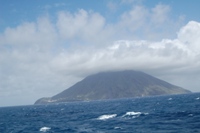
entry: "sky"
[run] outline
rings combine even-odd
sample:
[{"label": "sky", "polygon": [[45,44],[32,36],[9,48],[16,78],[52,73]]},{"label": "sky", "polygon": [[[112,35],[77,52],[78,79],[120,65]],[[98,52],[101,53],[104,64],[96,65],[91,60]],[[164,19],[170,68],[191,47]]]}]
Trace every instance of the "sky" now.
[{"label": "sky", "polygon": [[200,15],[199,0],[186,1],[180,0],[81,0],[36,0],[32,1],[24,0],[0,0],[0,106],[13,106],[33,104],[37,99],[44,97],[50,97],[66,89],[89,75],[105,71],[134,70],[142,71],[173,84],[180,86],[193,92],[200,92]]}]

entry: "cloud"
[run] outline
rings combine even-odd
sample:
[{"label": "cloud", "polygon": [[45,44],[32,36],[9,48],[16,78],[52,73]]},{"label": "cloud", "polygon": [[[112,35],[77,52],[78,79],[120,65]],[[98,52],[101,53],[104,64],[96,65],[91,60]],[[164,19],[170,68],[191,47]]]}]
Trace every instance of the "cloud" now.
[{"label": "cloud", "polygon": [[[80,50],[78,49],[71,53],[65,52],[59,54],[52,62],[52,64],[60,66],[59,70],[64,71],[70,70],[70,72],[74,73],[79,70],[83,71],[78,74],[84,73],[88,73],[94,69],[96,72],[98,67],[100,71],[104,70],[125,69],[138,69],[149,70],[164,69],[172,71],[178,69],[183,69],[187,66],[188,67],[192,67],[191,61],[197,61],[199,53],[194,52],[199,50],[193,48],[193,44],[187,44],[189,41],[183,42],[178,38],[173,40],[169,39],[164,39],[157,42],[140,40],[138,41],[122,40],[116,41],[111,45],[101,48],[97,49],[93,48],[94,49],[88,48],[82,49]],[[192,26],[190,21],[184,28],[189,25]],[[178,35],[182,34],[182,28]],[[195,22],[194,26],[198,23]],[[71,68],[69,67],[74,66]]]},{"label": "cloud", "polygon": [[[77,49],[71,53],[65,51],[56,56],[52,61],[51,64],[57,72],[67,75],[75,75],[78,77],[84,77],[90,74],[102,71],[117,70],[132,69],[145,71],[163,78],[173,83],[177,83],[186,87],[190,86],[188,82],[186,82],[190,76],[198,78],[199,74],[200,61],[199,60],[199,47],[196,47],[196,41],[199,41],[197,34],[194,38],[190,39],[192,33],[197,33],[200,31],[199,24],[198,22],[191,21],[185,26],[181,28],[178,34],[176,39],[164,39],[160,41],[130,40],[122,40],[116,41],[111,45],[102,48],[96,49],[94,48]],[[197,86],[192,86],[195,88],[188,88],[194,91],[198,91]],[[182,32],[186,30],[184,29],[190,30],[191,35],[187,32]],[[175,79],[181,76],[182,82]],[[184,40],[180,39],[183,35]],[[166,77],[174,77],[171,79]],[[188,75],[189,72],[192,75]],[[196,83],[198,81],[192,81]],[[162,75],[169,75],[165,76]]]},{"label": "cloud", "polygon": [[48,18],[39,18],[36,23],[32,22],[26,22],[19,26],[15,28],[7,28],[5,31],[3,37],[2,35],[3,44],[8,46],[17,48],[17,49],[25,47],[26,48],[28,47],[32,49],[33,48],[37,48],[41,49],[41,48],[45,49],[52,44],[55,43],[56,38],[56,34],[55,30],[52,25]]},{"label": "cloud", "polygon": [[168,15],[170,11],[170,7],[168,5],[164,5],[161,4],[157,5],[152,9],[152,20],[154,24],[158,24],[166,22],[169,17],[168,16]]},{"label": "cloud", "polygon": [[185,44],[185,46],[192,50],[193,52],[198,53],[199,53],[200,46],[199,44],[200,40],[199,35],[200,37],[200,23],[198,23],[194,21],[190,21],[186,26],[182,27],[179,33],[178,34],[178,38],[181,42]]},{"label": "cloud", "polygon": [[108,2],[107,6],[110,11],[115,12],[117,10],[118,6],[118,4],[114,2],[110,1],[111,2]]},{"label": "cloud", "polygon": [[132,39],[141,40],[151,40],[155,41],[156,40],[160,40],[164,38],[175,38],[177,34],[175,34],[182,24],[183,19],[184,18],[180,16],[180,17],[176,19],[172,19],[170,16],[171,11],[171,7],[169,5],[159,4],[152,8],[147,8],[143,5],[139,4],[135,4],[130,10],[124,12],[121,16],[120,14],[119,20],[115,25],[115,31],[119,31],[116,33],[118,36],[118,38]]},{"label": "cloud", "polygon": [[124,26],[128,29],[125,30],[129,30],[133,32],[136,30],[140,29],[145,23],[146,19],[148,16],[148,12],[145,7],[141,6],[136,6],[134,7],[133,8],[133,9],[129,11],[124,13],[125,14],[122,14],[120,22],[121,27],[125,27]]},{"label": "cloud", "polygon": [[62,12],[58,13],[58,20],[56,25],[58,28],[59,35],[65,39],[72,40],[80,40],[83,42],[97,42],[95,38],[96,38],[96,35],[104,36],[102,34],[105,25],[105,21],[104,17],[97,13],[90,11],[88,12],[82,9],[79,10],[79,11],[74,14],[72,14],[68,12]]},{"label": "cloud", "polygon": [[[7,27],[4,32],[0,34],[0,81],[0,96],[8,102],[0,101],[0,105],[29,104],[33,103],[37,99],[46,96],[51,96],[62,91],[88,75],[102,71],[132,69],[144,71],[161,78],[181,86],[185,87],[194,91],[198,91],[199,80],[195,81],[191,80],[191,78],[199,79],[199,67],[200,69],[199,53],[200,49],[199,44],[200,22],[191,21],[178,31],[176,27],[180,27],[179,20],[172,20],[169,15],[170,7],[165,5],[158,5],[151,9],[145,7],[140,5],[136,5],[128,11],[126,11],[119,15],[119,19],[115,22],[108,22],[104,16],[97,12],[81,9],[73,13],[66,11],[61,11],[57,13],[56,20],[52,21],[49,16],[43,16],[39,18],[34,22],[25,22],[13,28]],[[169,32],[165,33],[166,28],[171,28]],[[172,38],[172,34],[178,32]],[[20,103],[13,103],[16,101],[20,101]],[[158,28],[160,32],[158,34]]]}]

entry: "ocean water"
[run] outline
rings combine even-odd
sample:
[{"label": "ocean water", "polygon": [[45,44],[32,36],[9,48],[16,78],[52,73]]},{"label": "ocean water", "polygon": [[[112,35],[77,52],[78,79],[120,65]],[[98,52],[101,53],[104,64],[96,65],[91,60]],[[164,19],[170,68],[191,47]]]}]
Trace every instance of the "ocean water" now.
[{"label": "ocean water", "polygon": [[59,104],[43,105],[19,106],[15,107],[4,107],[0,108],[0,133],[40,133],[44,132],[51,133],[200,133],[200,93],[196,93],[192,94],[177,95],[165,96],[160,96],[154,97],[113,100],[86,102],[62,103]]}]

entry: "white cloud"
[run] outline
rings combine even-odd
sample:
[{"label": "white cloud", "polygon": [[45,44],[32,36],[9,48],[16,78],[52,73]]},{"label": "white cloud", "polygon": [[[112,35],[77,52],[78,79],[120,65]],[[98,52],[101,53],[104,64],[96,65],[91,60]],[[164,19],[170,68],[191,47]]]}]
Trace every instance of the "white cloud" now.
[{"label": "white cloud", "polygon": [[123,26],[124,27],[128,28],[125,30],[130,30],[131,32],[135,32],[134,31],[139,29],[143,26],[145,25],[146,20],[148,16],[148,11],[142,6],[136,6],[131,10],[129,11],[124,13],[121,17],[120,25],[122,28],[123,30]]},{"label": "white cloud", "polygon": [[[129,11],[125,12],[119,16],[119,20],[114,23],[108,23],[102,15],[93,11],[88,11],[81,9],[74,13],[63,11],[58,13],[56,23],[54,23],[47,17],[41,17],[35,22],[26,22],[14,28],[7,28],[4,33],[0,34],[0,92],[0,96],[4,98],[7,103],[0,101],[0,105],[14,105],[14,100],[22,102],[21,104],[29,104],[39,98],[45,96],[51,96],[61,91],[90,74],[102,71],[112,70],[135,69],[144,71],[182,86],[195,91],[199,91],[197,87],[199,85],[198,80],[188,79],[189,78],[199,79],[199,69],[200,63],[199,58],[200,42],[199,38],[200,34],[200,23],[192,21],[179,30],[175,39],[168,38],[177,28],[172,28],[170,33],[161,32],[157,33],[157,28],[165,29],[170,27],[174,27],[179,21],[169,19],[170,6],[158,5],[151,9],[142,6],[135,6]],[[154,27],[155,23],[159,23],[158,27]],[[160,39],[165,35],[165,39]],[[28,96],[29,100],[25,100]],[[16,102],[15,104],[20,104]]]},{"label": "white cloud", "polygon": [[120,20],[116,23],[115,28],[118,32],[117,31],[118,38],[132,39],[136,39],[138,40],[142,39],[153,40],[160,40],[164,38],[174,38],[177,36],[173,33],[176,33],[179,29],[183,20],[185,20],[181,16],[175,20],[170,17],[171,7],[168,5],[159,4],[154,7],[150,9],[142,5],[138,5],[136,4],[129,10],[125,12],[120,16]]},{"label": "white cloud", "polygon": [[[195,52],[200,49],[193,49],[193,42],[187,43],[191,39],[185,41],[179,40],[179,35],[182,34],[186,38],[188,37],[187,33],[185,34],[182,33],[182,29],[184,29],[189,26],[193,27],[199,24],[198,22],[190,22],[178,32],[178,38],[173,40],[169,39],[165,39],[156,42],[152,41],[135,41],[123,40],[114,42],[114,44],[102,48],[96,49],[87,48],[79,50],[78,49],[71,53],[65,52],[61,53],[52,60],[51,64],[54,68],[53,69],[61,73],[66,74],[79,76],[83,77],[93,73],[101,71],[114,70],[133,69],[146,71],[159,76],[165,78],[162,74],[170,76],[178,78],[181,74],[183,82],[180,83],[180,81],[175,79],[170,79],[166,78],[167,80],[187,87],[189,83],[185,82],[185,80],[188,81],[188,73],[192,73],[198,77],[198,73],[200,65],[199,57],[199,53]],[[195,32],[197,28],[191,28],[191,32]],[[198,88],[195,87],[191,89],[194,91],[198,91]],[[182,74],[186,72],[186,75]],[[198,81],[192,81],[196,83]],[[192,38],[195,40],[197,38]]]},{"label": "white cloud", "polygon": [[152,10],[152,17],[151,17],[153,22],[155,25],[155,26],[161,23],[163,23],[169,20],[166,19],[170,18],[168,16],[170,11],[170,7],[168,5],[164,5],[160,4],[158,5],[156,5]]},{"label": "white cloud", "polygon": [[33,48],[40,50],[41,49],[45,49],[54,43],[55,43],[57,37],[56,36],[55,30],[52,25],[48,18],[39,18],[37,22],[31,22],[33,23],[27,22],[22,24],[15,28],[7,28],[5,31],[4,35],[1,37],[4,42],[2,42],[2,44],[16,48],[19,50],[19,48],[28,48],[28,47],[32,49]]},{"label": "white cloud", "polygon": [[102,30],[104,30],[105,23],[105,19],[100,14],[90,11],[88,12],[82,9],[79,10],[79,11],[74,14],[72,14],[68,12],[61,12],[58,14],[58,18],[57,25],[59,34],[65,39],[74,40],[81,40],[84,42],[90,42],[95,40],[96,42],[96,35],[102,35]]},{"label": "white cloud", "polygon": [[200,23],[198,23],[194,21],[190,21],[186,26],[182,27],[179,33],[178,34],[178,38],[181,42],[185,44],[185,46],[192,50],[193,50],[193,52],[199,53],[200,51],[199,52],[200,46],[200,37],[199,39],[200,33]]}]

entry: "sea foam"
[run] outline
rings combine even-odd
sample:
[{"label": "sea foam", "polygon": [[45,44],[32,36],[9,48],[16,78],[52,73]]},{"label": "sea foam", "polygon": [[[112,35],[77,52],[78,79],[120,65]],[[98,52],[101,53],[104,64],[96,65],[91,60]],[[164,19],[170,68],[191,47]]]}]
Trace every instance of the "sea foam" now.
[{"label": "sea foam", "polygon": [[171,98],[168,99],[169,101],[174,99]]},{"label": "sea foam", "polygon": [[125,116],[126,115],[130,115],[128,116],[133,115],[135,116],[136,115],[141,115],[143,113],[139,112],[126,112]]},{"label": "sea foam", "polygon": [[107,115],[102,115],[97,118],[99,120],[105,120],[113,118],[117,116],[117,114],[111,114]]},{"label": "sea foam", "polygon": [[48,127],[42,127],[42,129],[41,127],[39,131],[44,132],[46,132],[50,130],[52,128]]},{"label": "sea foam", "polygon": [[129,118],[130,117],[135,118],[140,116],[141,115],[148,115],[148,113],[136,112],[132,111],[130,112],[126,112],[126,114],[125,114],[121,117]]}]

